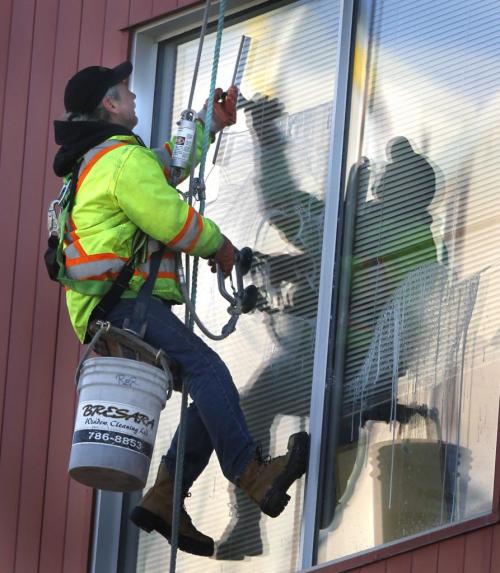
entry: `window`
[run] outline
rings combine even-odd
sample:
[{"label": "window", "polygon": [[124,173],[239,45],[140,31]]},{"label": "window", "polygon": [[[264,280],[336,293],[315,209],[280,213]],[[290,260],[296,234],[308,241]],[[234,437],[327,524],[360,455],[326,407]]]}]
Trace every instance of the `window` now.
[{"label": "window", "polygon": [[[242,34],[252,39],[240,90],[246,101],[239,112],[237,124],[225,132],[215,168],[209,156],[206,173],[207,193],[206,215],[214,219],[237,247],[250,246],[256,256],[249,281],[259,288],[260,297],[257,311],[240,319],[236,333],[222,343],[211,343],[227,364],[240,391],[243,406],[253,437],[261,443],[264,454],[278,455],[285,451],[289,434],[308,428],[308,422],[321,252],[325,181],[328,168],[329,139],[338,34],[339,3],[328,0],[271,3],[272,10],[244,13],[226,22],[217,85],[229,87]],[[257,507],[240,496],[222,475],[215,457],[194,487],[186,505],[195,525],[218,541],[217,560],[200,559],[180,552],[177,557],[178,571],[297,571],[304,482],[298,482],[290,492],[292,498],[282,516],[276,521],[261,515]],[[159,127],[153,130],[153,145],[166,138],[168,129],[163,121],[176,121],[188,100],[198,43],[198,33],[164,41],[159,47],[159,84],[154,103]],[[208,327],[217,334],[229,317],[213,276],[202,263],[198,283],[197,311]],[[156,572],[168,562],[169,546],[161,537],[140,534],[137,572]],[[166,406],[159,429],[150,478],[154,480],[156,466],[168,445],[178,422],[179,400],[174,397]],[[206,37],[194,101],[194,109],[201,109],[208,94],[215,34]]]},{"label": "window", "polygon": [[500,207],[496,177],[500,123],[499,71],[500,9],[497,2],[433,2],[405,3],[389,0],[360,4],[352,79],[351,110],[343,216],[341,271],[335,285],[335,322],[331,331],[329,377],[334,380],[324,441],[321,523],[318,538],[318,562],[324,562],[491,512],[492,506],[499,396],[498,368],[500,363],[498,294],[500,267],[497,248],[500,232],[496,214]]}]

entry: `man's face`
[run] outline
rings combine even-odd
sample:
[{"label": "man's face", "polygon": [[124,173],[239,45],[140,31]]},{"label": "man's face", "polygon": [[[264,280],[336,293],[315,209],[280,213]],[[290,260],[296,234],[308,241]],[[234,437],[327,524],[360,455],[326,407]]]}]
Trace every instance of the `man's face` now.
[{"label": "man's face", "polygon": [[136,97],[134,93],[129,90],[128,85],[128,81],[125,80],[118,84],[117,87],[119,95],[119,99],[109,98],[112,103],[112,109],[109,110],[112,116],[112,122],[122,125],[132,130],[138,124],[138,119],[135,113],[135,101]]}]

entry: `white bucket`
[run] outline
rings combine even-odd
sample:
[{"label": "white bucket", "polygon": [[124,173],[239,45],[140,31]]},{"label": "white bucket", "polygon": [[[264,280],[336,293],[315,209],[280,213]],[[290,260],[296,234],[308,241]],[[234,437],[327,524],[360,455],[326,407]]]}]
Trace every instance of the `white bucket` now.
[{"label": "white bucket", "polygon": [[80,371],[78,386],[79,397],[68,472],[74,480],[94,488],[115,491],[130,491],[142,489],[146,483],[160,415],[165,405],[170,381],[168,373],[151,365],[134,360],[112,357],[93,357],[84,361]]}]

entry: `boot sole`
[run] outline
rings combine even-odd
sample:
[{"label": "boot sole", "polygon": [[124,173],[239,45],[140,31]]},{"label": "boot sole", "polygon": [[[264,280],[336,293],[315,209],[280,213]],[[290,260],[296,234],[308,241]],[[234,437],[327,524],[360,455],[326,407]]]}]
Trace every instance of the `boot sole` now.
[{"label": "boot sole", "polygon": [[276,479],[273,486],[267,493],[260,506],[263,513],[271,517],[277,517],[285,508],[291,497],[285,493],[295,480],[299,479],[306,472],[309,449],[309,435],[305,432],[300,432],[293,435],[289,438],[288,446],[289,460],[282,473]]},{"label": "boot sole", "polygon": [[[139,506],[133,509],[130,516],[132,522],[141,529],[148,533],[156,531],[171,543],[171,538],[172,534],[171,527],[163,520],[153,513]],[[214,554],[214,541],[207,537],[207,542],[202,542],[183,535],[179,531],[178,540],[178,548],[185,552],[196,555],[210,557]]]}]

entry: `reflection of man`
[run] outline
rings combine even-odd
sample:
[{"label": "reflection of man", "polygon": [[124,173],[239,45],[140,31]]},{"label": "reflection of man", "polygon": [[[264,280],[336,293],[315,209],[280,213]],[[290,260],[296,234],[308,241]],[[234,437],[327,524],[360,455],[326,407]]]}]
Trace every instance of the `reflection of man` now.
[{"label": "reflection of man", "polygon": [[[257,189],[263,216],[291,248],[292,253],[267,254],[255,253],[254,280],[266,298],[259,305],[273,340],[273,355],[256,374],[242,395],[242,406],[253,437],[260,441],[264,454],[269,452],[273,423],[278,415],[308,416],[309,411],[310,389],[313,355],[315,306],[319,281],[319,255],[322,236],[323,203],[310,194],[299,189],[291,171],[280,124],[283,119],[283,105],[275,99],[259,98],[246,105],[247,121],[258,144],[259,175]],[[219,546],[217,557],[221,559],[242,559],[246,556],[263,553],[260,529],[260,515],[236,489],[237,521],[231,524],[230,534]]]},{"label": "reflection of man", "polygon": [[[349,315],[350,321],[346,362],[346,372],[357,372],[368,352],[378,316],[391,298],[395,290],[409,273],[425,264],[437,262],[437,250],[430,227],[433,219],[427,210],[435,195],[435,172],[427,159],[414,151],[409,141],[404,137],[396,137],[387,144],[388,163],[373,189],[374,199],[366,202],[366,185],[359,197],[353,249],[352,282]],[[389,419],[391,397],[384,388],[379,393],[375,391],[366,405],[363,414],[364,419]],[[385,386],[389,372],[378,381],[381,388]],[[403,374],[405,367],[402,362],[399,366],[399,375]],[[399,411],[400,417],[407,414],[403,406]],[[349,374],[344,384],[349,385]]]}]

